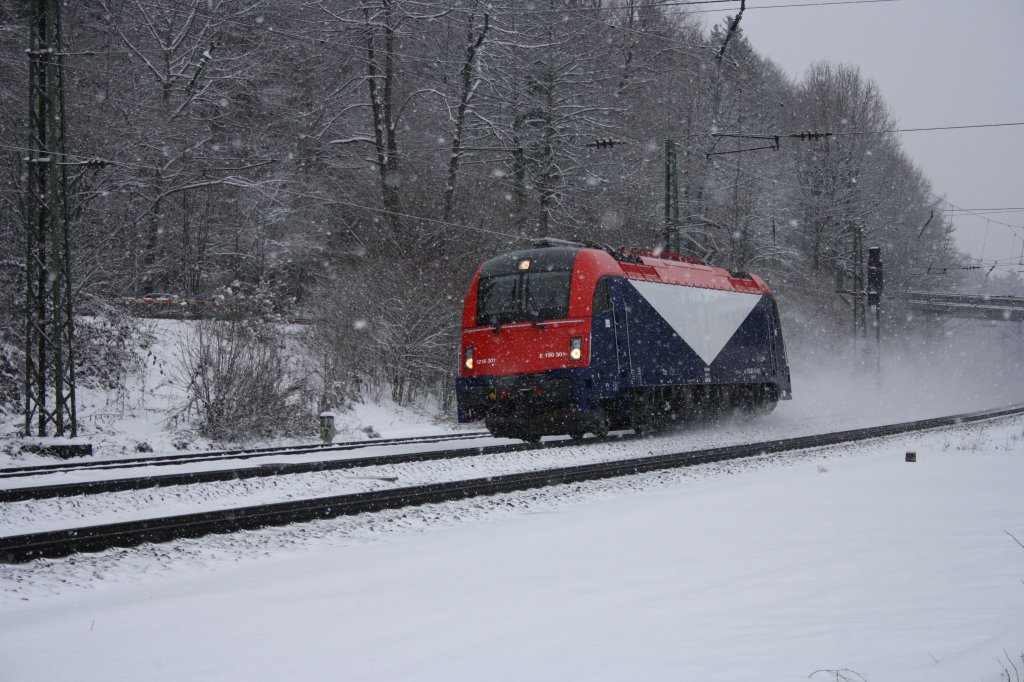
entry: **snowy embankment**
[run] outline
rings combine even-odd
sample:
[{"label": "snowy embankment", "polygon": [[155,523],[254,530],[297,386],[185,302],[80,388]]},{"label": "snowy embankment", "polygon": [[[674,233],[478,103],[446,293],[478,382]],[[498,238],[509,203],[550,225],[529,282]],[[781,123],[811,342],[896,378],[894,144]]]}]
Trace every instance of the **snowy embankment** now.
[{"label": "snowy embankment", "polygon": [[[999,680],[1000,662],[1024,652],[1024,551],[1009,534],[1024,540],[1024,420],[1016,418],[786,457],[778,456],[225,536],[0,568],[0,660],[9,679],[261,679],[802,680],[821,669],[854,671],[868,680]],[[919,462],[904,463],[906,450],[916,450]]]},{"label": "snowy embankment", "polygon": [[[93,459],[113,459],[175,453],[314,442],[319,438],[315,428],[304,436],[266,440],[251,438],[241,443],[214,442],[201,436],[195,429],[196,411],[189,408],[188,377],[182,366],[182,349],[195,333],[195,322],[171,320],[140,320],[140,333],[133,339],[139,362],[131,367],[120,380],[124,383],[113,390],[79,384],[77,392],[78,435],[93,446]],[[428,399],[418,406],[397,406],[386,397],[387,390],[380,388],[376,399],[356,403],[336,412],[337,441],[362,440],[377,437],[408,437],[437,435],[459,429],[450,413],[441,414],[434,399]],[[19,451],[23,418],[13,410],[0,419],[0,467],[43,465],[54,462],[53,458]],[[309,372],[310,359],[303,356],[300,344],[295,344],[294,362]],[[300,336],[305,328],[289,328],[289,333]],[[480,424],[464,430],[481,430]]]}]

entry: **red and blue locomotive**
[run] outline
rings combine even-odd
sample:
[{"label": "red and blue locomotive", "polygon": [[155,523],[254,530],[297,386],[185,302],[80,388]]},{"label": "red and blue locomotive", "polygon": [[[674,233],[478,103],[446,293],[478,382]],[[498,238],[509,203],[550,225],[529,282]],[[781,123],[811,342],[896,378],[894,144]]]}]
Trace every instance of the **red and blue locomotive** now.
[{"label": "red and blue locomotive", "polygon": [[623,250],[556,240],[542,240],[530,249],[503,254],[483,263],[473,279],[463,309],[460,376],[456,382],[459,422],[482,420],[495,436],[537,441],[542,435],[567,434],[580,439],[587,431],[603,437],[611,429],[643,429],[673,418],[711,414],[733,406],[753,411],[773,409],[778,400],[791,398],[791,382],[775,301],[762,280],[753,275],[710,266],[692,258],[673,254]]}]

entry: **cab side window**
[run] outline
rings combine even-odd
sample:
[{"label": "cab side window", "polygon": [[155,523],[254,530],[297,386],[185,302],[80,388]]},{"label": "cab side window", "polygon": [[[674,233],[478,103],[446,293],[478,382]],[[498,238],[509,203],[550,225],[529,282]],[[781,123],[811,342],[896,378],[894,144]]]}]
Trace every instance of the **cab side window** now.
[{"label": "cab side window", "polygon": [[593,300],[592,315],[597,316],[610,312],[612,308],[610,295],[610,291],[607,278],[601,278],[598,282],[596,286]]}]

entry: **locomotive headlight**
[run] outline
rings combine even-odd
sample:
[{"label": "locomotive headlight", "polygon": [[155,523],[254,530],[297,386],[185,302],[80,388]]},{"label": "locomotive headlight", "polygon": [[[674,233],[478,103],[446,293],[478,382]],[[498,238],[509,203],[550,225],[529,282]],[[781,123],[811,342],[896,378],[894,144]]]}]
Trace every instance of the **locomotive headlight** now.
[{"label": "locomotive headlight", "polygon": [[582,356],[582,337],[572,337],[570,341],[570,346],[569,357],[573,360],[580,360]]},{"label": "locomotive headlight", "polygon": [[474,352],[472,346],[468,346],[465,352],[464,365],[465,369],[470,370],[474,369],[474,361],[473,356]]}]

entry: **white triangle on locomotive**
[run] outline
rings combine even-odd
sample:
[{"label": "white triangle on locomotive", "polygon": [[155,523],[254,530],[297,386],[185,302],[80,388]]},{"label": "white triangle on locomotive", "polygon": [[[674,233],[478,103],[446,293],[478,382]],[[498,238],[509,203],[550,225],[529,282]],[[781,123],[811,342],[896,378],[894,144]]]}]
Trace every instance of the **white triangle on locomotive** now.
[{"label": "white triangle on locomotive", "polygon": [[630,282],[672,328],[697,354],[709,367],[761,299],[761,295],[650,282],[629,280]]}]

